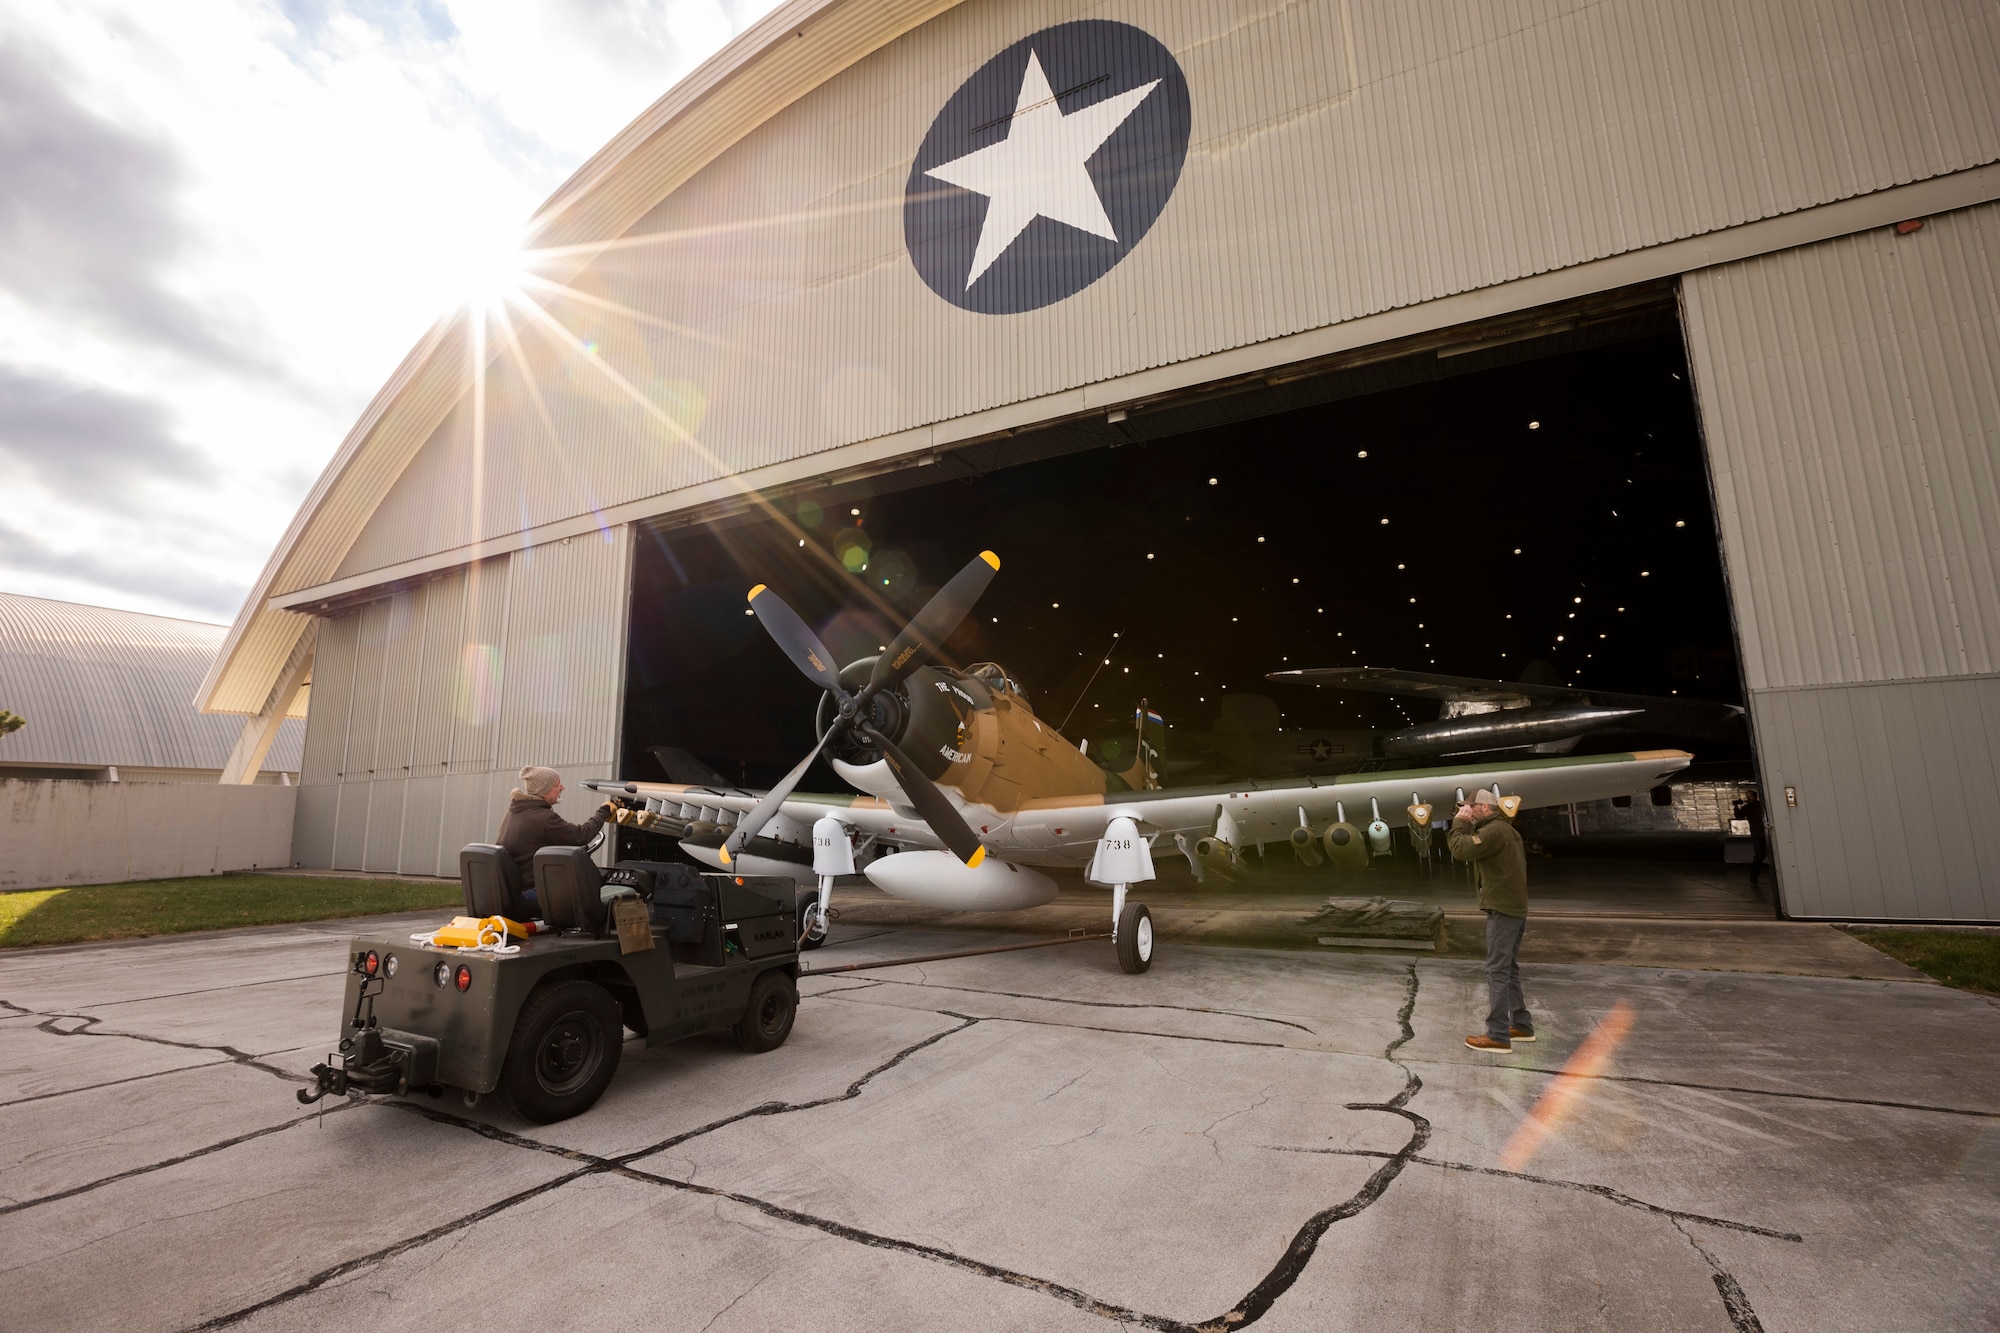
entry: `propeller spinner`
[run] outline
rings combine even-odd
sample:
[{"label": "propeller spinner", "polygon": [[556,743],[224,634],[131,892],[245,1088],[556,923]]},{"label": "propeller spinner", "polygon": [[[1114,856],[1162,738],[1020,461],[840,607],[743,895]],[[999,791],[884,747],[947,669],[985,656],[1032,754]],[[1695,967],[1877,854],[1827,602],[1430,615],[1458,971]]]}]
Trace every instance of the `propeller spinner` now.
[{"label": "propeller spinner", "polygon": [[766,585],[757,585],[749,594],[750,607],[775,642],[811,681],[823,689],[838,708],[814,749],[740,821],[721,851],[726,865],[775,816],[816,759],[839,737],[851,733],[880,754],[911,806],[962,862],[974,868],[984,859],[985,848],[944,793],[881,730],[876,699],[923,666],[963,620],[990,583],[1000,564],[998,556],[985,550],[939,590],[875,660],[869,680],[851,695],[843,685],[834,659],[810,627]]}]

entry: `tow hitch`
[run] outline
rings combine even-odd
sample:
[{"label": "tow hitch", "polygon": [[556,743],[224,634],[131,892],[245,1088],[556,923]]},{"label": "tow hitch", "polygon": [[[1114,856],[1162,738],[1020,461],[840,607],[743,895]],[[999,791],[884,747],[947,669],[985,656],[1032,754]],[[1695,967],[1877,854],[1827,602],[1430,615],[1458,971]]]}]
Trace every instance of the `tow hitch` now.
[{"label": "tow hitch", "polygon": [[347,1034],[342,1037],[338,1051],[310,1069],[313,1085],[296,1090],[299,1103],[309,1105],[330,1094],[344,1095],[351,1090],[367,1093],[402,1095],[417,1089],[441,1097],[443,1089],[436,1081],[440,1049],[436,1038],[381,1027],[374,1016],[374,1001],[385,985],[379,957],[374,951],[362,951],[354,956],[353,970],[363,978]]}]

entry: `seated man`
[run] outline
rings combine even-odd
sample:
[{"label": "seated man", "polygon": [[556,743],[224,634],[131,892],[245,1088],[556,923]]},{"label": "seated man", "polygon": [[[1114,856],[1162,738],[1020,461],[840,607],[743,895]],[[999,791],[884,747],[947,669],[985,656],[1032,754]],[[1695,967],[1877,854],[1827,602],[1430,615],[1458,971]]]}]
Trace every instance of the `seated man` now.
[{"label": "seated man", "polygon": [[520,787],[514,790],[495,841],[511,856],[519,868],[525,898],[538,912],[540,908],[535,896],[533,858],[536,851],[548,846],[585,846],[595,838],[614,806],[608,801],[587,820],[577,825],[563,820],[553,808],[565,789],[558,773],[546,767],[527,766],[520,770]]}]

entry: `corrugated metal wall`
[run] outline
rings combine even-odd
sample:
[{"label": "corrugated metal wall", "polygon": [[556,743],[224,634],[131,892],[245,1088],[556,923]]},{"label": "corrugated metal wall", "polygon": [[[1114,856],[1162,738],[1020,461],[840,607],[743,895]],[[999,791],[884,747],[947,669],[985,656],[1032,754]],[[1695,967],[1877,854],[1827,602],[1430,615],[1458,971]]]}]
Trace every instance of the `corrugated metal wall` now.
[{"label": "corrugated metal wall", "polygon": [[[27,725],[0,738],[0,765],[84,766],[156,771],[149,780],[167,779],[171,770],[186,770],[191,780],[215,781],[243,728],[242,718],[201,714],[192,704],[194,694],[226,634],[223,626],[0,592],[0,706],[26,719]],[[303,722],[285,721],[263,765],[265,774],[298,772]]]},{"label": "corrugated metal wall", "polygon": [[[665,200],[575,283],[582,295],[516,308],[496,339],[483,443],[462,411],[439,427],[346,556],[343,577],[767,464],[1143,370],[2000,160],[2000,6],[1956,0],[1515,0],[1350,6],[1345,0],[1259,0],[1166,7],[1134,0],[974,0],[928,22],[797,101]],[[915,147],[955,87],[1000,48],[1047,25],[1084,17],[1130,21],[1160,38],[1184,65],[1194,106],[1192,140],[1181,184],[1157,224],[1127,259],[1080,295],[1028,314],[994,317],[962,312],[928,290],[904,252],[902,198]]]},{"label": "corrugated metal wall", "polygon": [[[322,623],[295,833],[295,859],[304,866],[455,876],[458,848],[492,837],[518,769],[528,762],[558,768],[568,781],[613,775],[622,700],[632,529],[622,527],[481,562]],[[578,787],[561,805],[565,816],[579,819],[597,802]]]},{"label": "corrugated metal wall", "polygon": [[2000,920],[2000,853],[1983,833],[2000,792],[2000,440],[2000,204],[1936,216],[1910,236],[1883,229],[1690,274],[1683,281],[1683,304],[1752,713],[1788,910],[1800,915]]}]

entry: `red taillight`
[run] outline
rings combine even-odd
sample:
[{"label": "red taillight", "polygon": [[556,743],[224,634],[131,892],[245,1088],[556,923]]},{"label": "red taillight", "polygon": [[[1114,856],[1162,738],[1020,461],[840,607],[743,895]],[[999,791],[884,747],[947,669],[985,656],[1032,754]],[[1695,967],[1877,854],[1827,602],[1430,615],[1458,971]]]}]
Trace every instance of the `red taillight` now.
[{"label": "red taillight", "polygon": [[468,991],[472,980],[472,974],[468,966],[460,965],[457,969],[455,975],[455,984],[458,991],[463,992]]},{"label": "red taillight", "polygon": [[373,951],[369,951],[363,960],[363,969],[366,975],[372,977],[377,974],[380,964],[379,956]]}]

